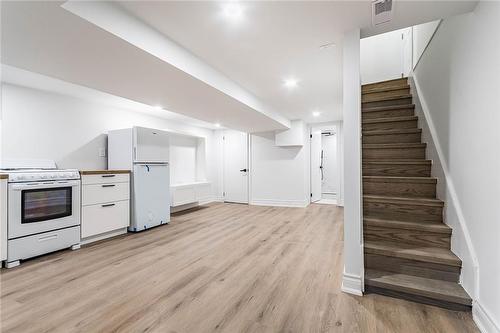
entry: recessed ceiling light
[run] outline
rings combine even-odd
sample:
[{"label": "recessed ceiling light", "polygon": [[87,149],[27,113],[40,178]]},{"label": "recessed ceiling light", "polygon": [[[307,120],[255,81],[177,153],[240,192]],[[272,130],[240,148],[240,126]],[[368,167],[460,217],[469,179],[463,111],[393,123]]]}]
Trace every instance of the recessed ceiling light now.
[{"label": "recessed ceiling light", "polygon": [[298,86],[298,80],[294,78],[289,78],[284,80],[284,86],[288,88],[294,88]]},{"label": "recessed ceiling light", "polygon": [[222,10],[223,15],[228,19],[235,21],[239,20],[242,18],[244,10],[241,4],[236,2],[230,2],[225,4],[224,3]]},{"label": "recessed ceiling light", "polygon": [[163,107],[158,105],[153,107],[157,110],[163,110]]},{"label": "recessed ceiling light", "polygon": [[220,125],[222,124],[218,123],[213,124],[215,125],[215,127],[219,128],[222,126]]},{"label": "recessed ceiling light", "polygon": [[312,114],[315,118],[316,117],[320,116],[321,112],[317,111],[313,111]]}]

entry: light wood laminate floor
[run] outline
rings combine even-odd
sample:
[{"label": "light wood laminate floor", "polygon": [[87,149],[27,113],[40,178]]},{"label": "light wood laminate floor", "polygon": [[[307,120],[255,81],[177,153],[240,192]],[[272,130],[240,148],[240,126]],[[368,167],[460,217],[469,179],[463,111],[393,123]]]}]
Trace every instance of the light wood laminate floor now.
[{"label": "light wood laminate floor", "polygon": [[232,204],[214,204],[207,207],[173,216],[171,224],[136,234],[130,234],[72,251],[64,251],[27,261],[17,268],[1,271],[1,332],[8,332],[246,332],[477,332],[469,313],[456,312],[377,295],[355,296],[341,292],[342,258],[342,210],[333,205],[312,205],[307,208],[284,208],[251,206]]}]

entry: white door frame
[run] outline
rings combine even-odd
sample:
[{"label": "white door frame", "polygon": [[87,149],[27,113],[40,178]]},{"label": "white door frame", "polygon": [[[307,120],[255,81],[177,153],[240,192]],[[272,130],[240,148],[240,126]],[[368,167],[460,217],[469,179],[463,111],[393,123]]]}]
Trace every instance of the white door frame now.
[{"label": "white door frame", "polygon": [[[343,206],[343,128],[341,120],[336,122],[332,122],[316,124],[312,124],[310,127],[310,137],[309,141],[310,149],[310,156],[309,160],[310,166],[310,192],[312,195],[312,158],[311,135],[313,131],[324,130],[334,130],[336,134],[337,138],[337,166],[336,170],[337,178],[337,206]],[[310,194],[309,199],[309,203],[312,203],[312,199]]]}]

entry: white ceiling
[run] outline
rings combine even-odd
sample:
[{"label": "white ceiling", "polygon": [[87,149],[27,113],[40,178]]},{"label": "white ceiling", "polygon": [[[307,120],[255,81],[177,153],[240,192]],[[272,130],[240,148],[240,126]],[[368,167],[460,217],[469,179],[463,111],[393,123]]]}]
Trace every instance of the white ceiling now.
[{"label": "white ceiling", "polygon": [[1,65],[2,82],[5,83],[40,90],[78,98],[100,105],[104,105],[115,108],[144,113],[153,116],[170,120],[188,125],[210,129],[220,129],[214,123],[210,123],[165,110],[159,109],[156,107],[137,102],[89,88],[73,84],[29,71],[6,65]]},{"label": "white ceiling", "polygon": [[[342,118],[342,37],[345,32],[360,27],[363,36],[368,36],[471,11],[478,1],[394,1],[394,20],[375,29],[371,27],[371,1],[351,1],[239,2],[244,9],[241,22],[226,20],[221,14],[224,3],[212,1],[193,2],[187,1],[121,1],[115,9],[128,12],[198,58],[202,62],[258,99],[259,107],[252,106],[229,94],[215,91],[216,85],[196,81],[196,76],[147,51],[106,27],[86,18],[89,22],[62,9],[60,3],[42,2],[2,3],[2,62],[152,105],[159,102],[169,110],[210,122],[221,122],[232,128],[254,131],[281,128],[285,122],[275,115],[279,114],[289,119],[302,119],[308,122],[324,122]],[[300,86],[290,92],[281,82],[288,77],[297,77]],[[336,46],[322,50],[318,46],[333,42]],[[322,111],[320,117],[312,118],[312,110]]]},{"label": "white ceiling", "polygon": [[[120,1],[121,6],[131,13],[169,37],[248,90],[274,109],[292,119],[304,119],[311,123],[342,119],[342,39],[345,32],[361,26],[363,36],[404,27],[471,10],[475,5],[475,1],[399,1],[394,3],[394,21],[376,30],[371,28],[371,1],[257,1],[239,2],[243,10],[242,19],[237,21],[227,20],[222,14],[226,2],[202,1]],[[290,76],[299,79],[299,87],[291,92],[282,86],[282,80]],[[337,46],[321,50],[319,46],[333,42]],[[312,110],[321,110],[321,116],[317,118],[312,117]]]},{"label": "white ceiling", "polygon": [[[211,79],[217,79],[218,87],[164,60],[160,57],[76,15],[61,7],[62,2],[2,2],[1,21],[2,44],[1,53],[3,64],[30,71],[78,85],[90,88],[152,106],[160,106],[170,111],[211,123],[219,123],[226,127],[251,132],[285,129],[289,120],[269,110],[250,95],[226,78],[210,71],[210,67],[201,61],[193,61],[187,57],[180,57],[184,63],[193,67],[203,74],[208,72]],[[82,2],[81,5],[92,11],[92,6],[113,5],[105,2]],[[149,41],[151,34],[137,36],[140,40]],[[132,18],[125,23],[134,22]]]}]

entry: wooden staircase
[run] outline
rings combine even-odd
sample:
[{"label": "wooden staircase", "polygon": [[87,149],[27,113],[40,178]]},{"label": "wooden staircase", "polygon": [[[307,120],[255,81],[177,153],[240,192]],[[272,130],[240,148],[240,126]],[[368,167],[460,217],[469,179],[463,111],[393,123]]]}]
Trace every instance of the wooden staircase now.
[{"label": "wooden staircase", "polygon": [[451,252],[450,247],[452,230],[442,220],[444,203],[436,197],[436,178],[431,177],[431,161],[426,159],[426,144],[421,142],[421,131],[418,127],[418,117],[414,115],[414,107],[407,78],[362,85],[362,148],[365,273],[365,290],[386,295],[444,307],[456,310],[471,310],[472,300],[458,283],[461,269],[461,260]]}]

